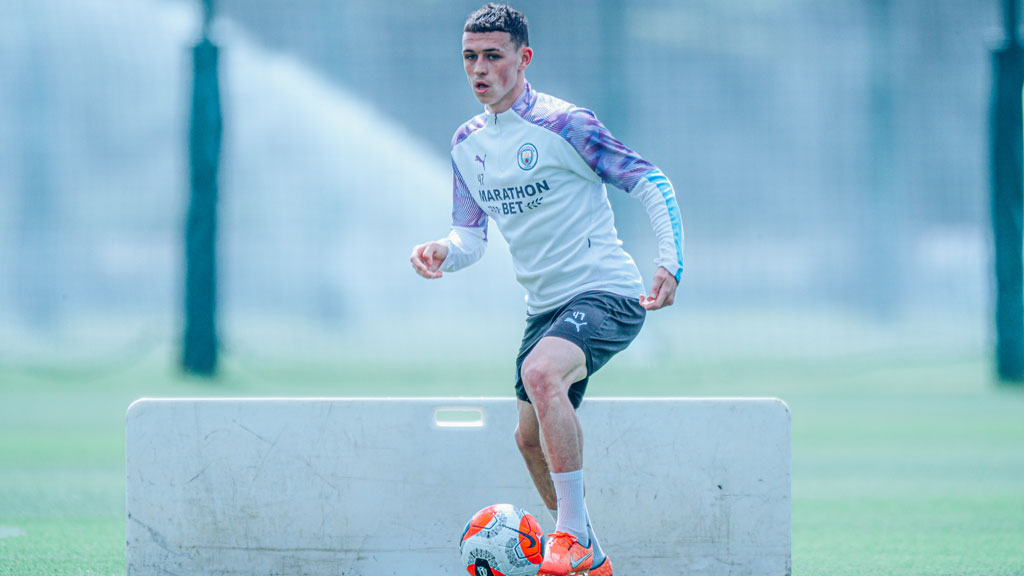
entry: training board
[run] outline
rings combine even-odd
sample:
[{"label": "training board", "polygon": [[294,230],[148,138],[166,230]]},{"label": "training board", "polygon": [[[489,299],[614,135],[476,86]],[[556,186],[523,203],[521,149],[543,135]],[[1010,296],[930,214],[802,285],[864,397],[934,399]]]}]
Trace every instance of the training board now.
[{"label": "training board", "polygon": [[[259,575],[316,576],[463,575],[457,543],[469,516],[486,505],[509,502],[533,512],[549,533],[554,525],[532,485],[512,437],[517,415],[514,399],[143,399],[128,409],[126,436],[127,575]],[[790,414],[784,402],[773,399],[587,399],[578,412],[584,432],[584,462],[588,507],[598,536],[620,576],[677,574],[782,576],[790,574]]]}]

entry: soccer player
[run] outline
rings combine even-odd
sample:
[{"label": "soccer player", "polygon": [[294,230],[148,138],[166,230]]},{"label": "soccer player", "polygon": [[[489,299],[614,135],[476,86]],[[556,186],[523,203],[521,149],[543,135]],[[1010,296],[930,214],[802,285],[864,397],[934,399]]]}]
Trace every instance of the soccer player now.
[{"label": "soccer player", "polygon": [[[612,576],[612,567],[593,532],[584,498],[582,431],[575,410],[581,403],[590,376],[636,338],[648,312],[672,305],[682,270],[683,229],[672,185],[659,169],[616,140],[591,112],[531,88],[524,75],[533,57],[525,16],[511,7],[491,3],[469,15],[462,38],[462,54],[469,85],[485,110],[458,128],[452,141],[453,193],[452,228],[445,238],[415,246],[410,259],[417,274],[432,280],[476,262],[486,249],[488,223],[492,218],[508,242],[517,279],[526,290],[527,325],[517,360],[516,383],[519,420],[514,436],[533,481],[557,524],[549,539],[539,574]],[[621,247],[604,184],[610,184],[644,204],[658,239],[659,255],[650,290],[646,293],[636,263]]]}]

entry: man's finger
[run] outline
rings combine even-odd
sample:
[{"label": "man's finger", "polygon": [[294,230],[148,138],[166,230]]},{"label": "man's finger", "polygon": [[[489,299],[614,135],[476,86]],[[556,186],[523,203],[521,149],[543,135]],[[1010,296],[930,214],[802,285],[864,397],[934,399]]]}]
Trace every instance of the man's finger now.
[{"label": "man's finger", "polygon": [[431,270],[437,270],[441,263],[441,259],[437,257],[438,249],[437,245],[430,245],[425,251],[425,257],[424,259],[426,263]]},{"label": "man's finger", "polygon": [[659,293],[654,304],[654,310],[664,307],[669,296],[669,290],[659,290]]},{"label": "man's finger", "polygon": [[652,281],[652,285],[649,296],[645,300],[641,299],[641,304],[647,311],[653,311],[672,304],[673,295],[673,291],[666,286],[669,282],[666,276],[657,273]]},{"label": "man's finger", "polygon": [[641,306],[648,310],[653,309],[654,304],[659,296],[658,289],[658,285],[652,285],[652,288],[649,294],[645,297],[641,296]]},{"label": "man's finger", "polygon": [[418,274],[426,278],[438,278],[441,276],[441,272],[432,270],[428,268],[421,266],[417,266],[415,270]]},{"label": "man's finger", "polygon": [[434,246],[429,244],[421,245],[415,247],[410,257],[410,261],[416,273],[424,278],[433,279],[440,278],[443,274],[435,269],[439,268],[440,263],[434,263],[433,250]]},{"label": "man's finger", "polygon": [[414,247],[413,251],[410,257],[410,259],[414,264],[418,263],[422,263],[424,258],[424,252],[428,245],[419,245]]},{"label": "man's finger", "polygon": [[664,279],[657,275],[653,279],[651,289],[647,300],[656,300],[661,296],[663,292],[662,287],[663,289]]},{"label": "man's finger", "polygon": [[663,296],[656,299],[650,299],[642,306],[648,311],[653,311],[661,309],[665,305]]},{"label": "man's finger", "polygon": [[414,268],[418,271],[425,271],[426,267],[420,255],[415,253],[409,258]]}]

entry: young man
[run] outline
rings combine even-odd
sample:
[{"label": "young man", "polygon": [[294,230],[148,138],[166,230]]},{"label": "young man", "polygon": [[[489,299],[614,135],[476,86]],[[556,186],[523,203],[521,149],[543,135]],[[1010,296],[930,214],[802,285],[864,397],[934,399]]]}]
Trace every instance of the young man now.
[{"label": "young man", "polygon": [[[524,76],[533,56],[524,15],[505,5],[488,4],[469,16],[462,39],[464,66],[472,90],[486,110],[459,127],[452,141],[453,191],[453,223],[446,238],[416,246],[410,259],[418,275],[433,279],[471,264],[481,257],[486,247],[488,221],[493,218],[509,245],[517,278],[527,292],[527,326],[517,360],[516,389],[520,416],[515,438],[536,487],[557,522],[556,532],[550,535],[539,575],[612,576],[612,567],[594,535],[585,503],[582,467],[582,431],[576,415],[590,376],[637,336],[647,313],[672,304],[682,269],[682,225],[672,186],[659,169],[616,140],[591,112],[532,89]],[[618,238],[604,184],[613,185],[644,204],[658,238],[659,254],[650,292],[645,295],[640,273]]]}]

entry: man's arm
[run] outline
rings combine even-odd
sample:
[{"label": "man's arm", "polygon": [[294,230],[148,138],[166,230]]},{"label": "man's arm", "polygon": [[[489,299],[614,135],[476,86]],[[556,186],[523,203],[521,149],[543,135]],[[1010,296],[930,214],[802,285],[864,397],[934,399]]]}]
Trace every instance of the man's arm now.
[{"label": "man's arm", "polygon": [[635,184],[629,195],[644,204],[658,240],[659,255],[656,264],[666,269],[678,283],[680,279],[683,268],[684,231],[680,212],[673,187],[670,182],[659,169],[654,168]]},{"label": "man's arm", "polygon": [[641,298],[641,303],[647,310],[655,310],[672,304],[683,267],[683,233],[682,220],[672,185],[660,170],[614,137],[592,112],[584,109],[574,109],[571,113],[562,134],[593,172],[605,182],[619,188],[644,204],[658,240],[659,256],[656,262],[657,267],[648,296]]},{"label": "man's arm", "polygon": [[453,196],[452,229],[445,238],[415,246],[410,259],[415,271],[425,278],[432,279],[441,278],[444,271],[453,272],[470,265],[478,260],[486,250],[488,217],[479,207],[473,199],[456,165],[453,160]]},{"label": "man's arm", "polygon": [[649,295],[645,298],[641,296],[641,305],[648,310],[655,310],[674,304],[674,295],[683,270],[683,248],[684,236],[681,218],[673,187],[669,181],[659,169],[655,168],[638,181],[629,194],[643,203],[650,219],[659,244],[659,256],[656,262],[658,267],[653,278]]}]

